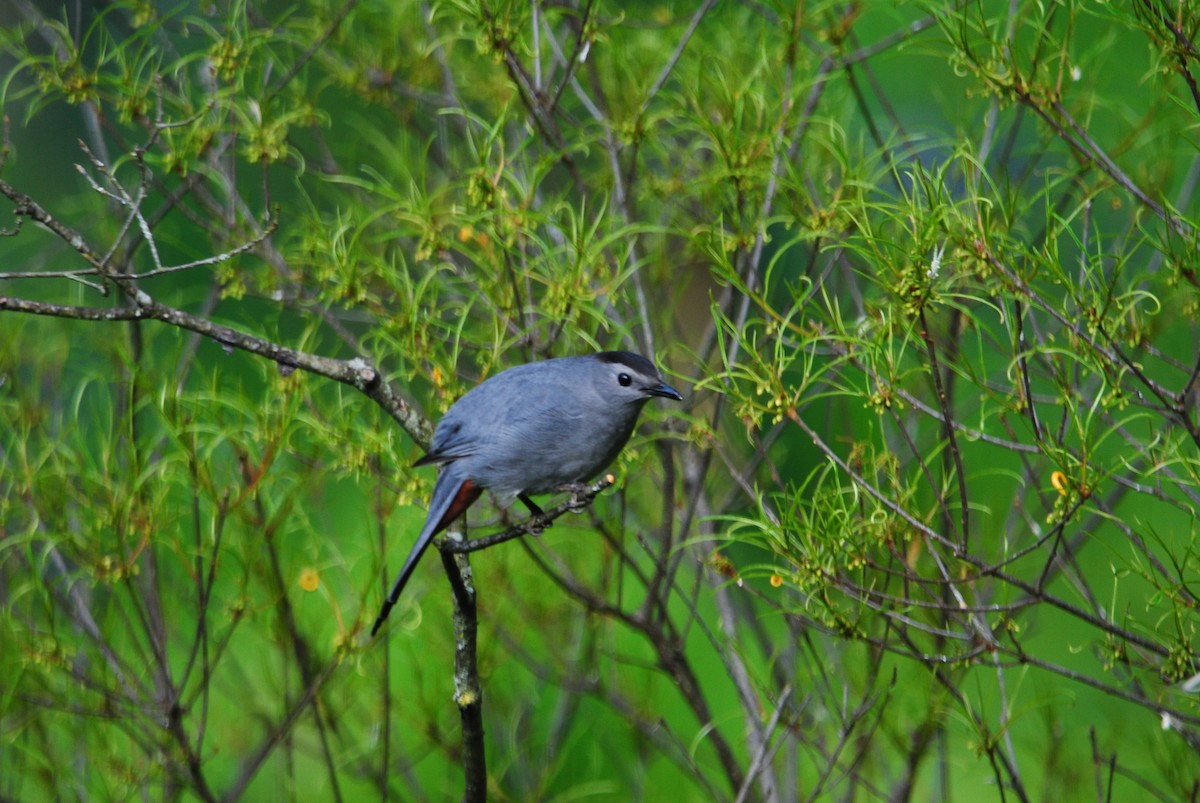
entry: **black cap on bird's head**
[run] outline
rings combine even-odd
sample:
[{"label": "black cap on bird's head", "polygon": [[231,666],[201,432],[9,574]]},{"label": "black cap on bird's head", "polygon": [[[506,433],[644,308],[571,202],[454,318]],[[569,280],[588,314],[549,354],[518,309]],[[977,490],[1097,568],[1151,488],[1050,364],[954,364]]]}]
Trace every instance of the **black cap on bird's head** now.
[{"label": "black cap on bird's head", "polygon": [[654,363],[642,355],[625,351],[607,351],[594,354],[595,359],[612,367],[614,380],[619,387],[628,389],[644,400],[652,396],[657,396],[682,401],[682,395],[665,383]]}]

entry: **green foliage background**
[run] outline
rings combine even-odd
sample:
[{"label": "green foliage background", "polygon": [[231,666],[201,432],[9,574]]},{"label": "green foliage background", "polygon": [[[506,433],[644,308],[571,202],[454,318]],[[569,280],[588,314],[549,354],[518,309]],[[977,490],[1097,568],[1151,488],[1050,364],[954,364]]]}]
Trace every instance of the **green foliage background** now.
[{"label": "green foliage background", "polygon": [[[1200,786],[1196,640],[1200,282],[1197,278],[1197,10],[1164,2],[740,3],[338,2],[170,4],[133,0],[92,9],[25,2],[4,10],[7,236],[0,244],[0,795],[8,799],[445,799],[464,788],[450,596],[438,560],[428,557],[380,640],[365,637],[385,587],[420,523],[433,472],[411,469],[429,424],[479,379],[523,361],[618,347],[653,355],[687,403],[648,406],[639,435],[614,468],[619,487],[544,534],[474,554],[490,795],[497,799],[1194,799]],[[80,311],[137,307],[134,285],[161,304],[307,354],[367,361],[423,421],[415,424],[353,386],[162,320],[96,321]],[[481,505],[472,532],[500,528],[494,509]]]}]

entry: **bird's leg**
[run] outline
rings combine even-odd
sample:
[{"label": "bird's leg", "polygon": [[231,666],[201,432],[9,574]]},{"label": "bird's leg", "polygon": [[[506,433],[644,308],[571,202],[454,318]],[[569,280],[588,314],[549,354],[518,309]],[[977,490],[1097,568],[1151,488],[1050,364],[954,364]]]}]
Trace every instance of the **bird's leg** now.
[{"label": "bird's leg", "polygon": [[527,508],[532,515],[539,517],[545,515],[543,510],[525,493],[520,493],[517,497]]},{"label": "bird's leg", "polygon": [[522,493],[517,497],[527,508],[532,516],[526,523],[526,528],[532,535],[540,535],[544,529],[550,526],[550,522],[545,522],[539,521],[545,517],[544,511],[526,494]]}]

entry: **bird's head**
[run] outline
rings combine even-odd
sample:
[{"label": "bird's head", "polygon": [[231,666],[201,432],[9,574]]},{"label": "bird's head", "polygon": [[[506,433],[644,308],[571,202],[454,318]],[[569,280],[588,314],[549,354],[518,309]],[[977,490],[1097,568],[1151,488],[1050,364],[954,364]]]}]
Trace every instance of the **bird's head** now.
[{"label": "bird's head", "polygon": [[621,403],[640,404],[655,396],[681,401],[682,395],[664,382],[658,370],[650,360],[636,353],[621,351],[599,352],[593,356],[600,371],[593,372],[598,385],[596,389],[602,397]]}]

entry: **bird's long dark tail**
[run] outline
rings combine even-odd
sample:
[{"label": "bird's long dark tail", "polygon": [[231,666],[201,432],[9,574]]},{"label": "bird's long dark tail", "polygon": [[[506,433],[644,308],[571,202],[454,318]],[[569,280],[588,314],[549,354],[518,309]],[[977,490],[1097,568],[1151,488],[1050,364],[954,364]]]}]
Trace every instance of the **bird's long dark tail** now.
[{"label": "bird's long dark tail", "polygon": [[371,632],[373,638],[396,603],[422,555],[434,537],[477,500],[483,490],[469,479],[463,479],[453,463],[444,466],[436,481],[426,521],[373,625]]}]

